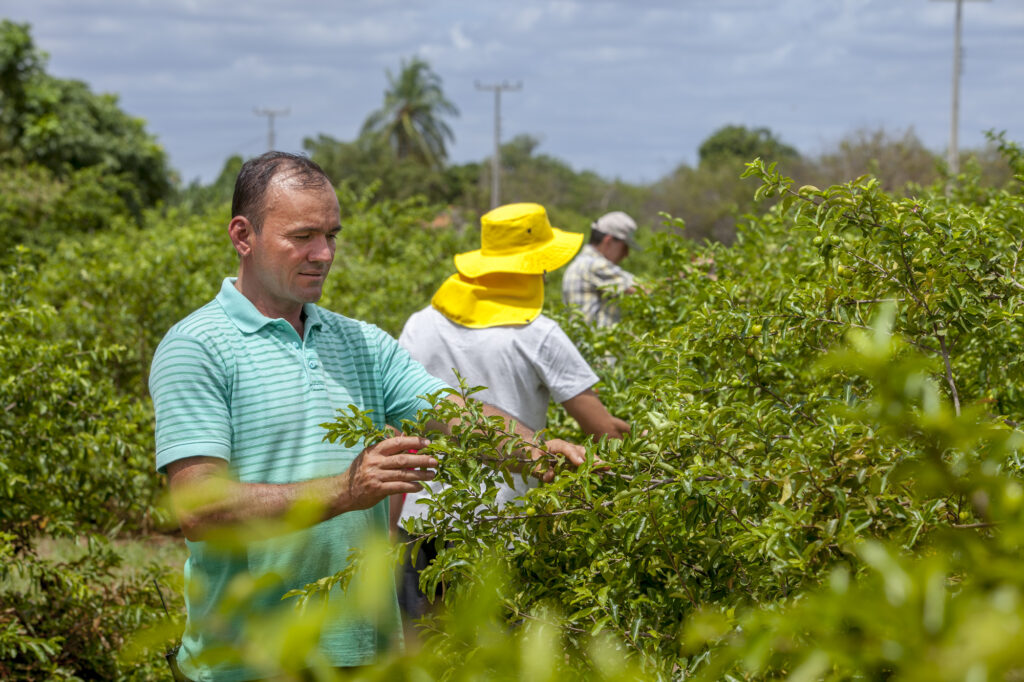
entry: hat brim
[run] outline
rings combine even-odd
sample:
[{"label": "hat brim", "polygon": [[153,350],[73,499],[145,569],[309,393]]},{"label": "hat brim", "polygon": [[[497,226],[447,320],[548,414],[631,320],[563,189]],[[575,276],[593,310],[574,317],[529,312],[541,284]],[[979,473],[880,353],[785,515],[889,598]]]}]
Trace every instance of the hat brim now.
[{"label": "hat brim", "polygon": [[552,228],[553,238],[538,248],[506,255],[484,255],[480,249],[459,254],[454,257],[456,269],[463,275],[469,277],[479,277],[486,274],[498,272],[528,274],[542,274],[556,270],[569,262],[581,248],[584,238],[583,234]]},{"label": "hat brim", "polygon": [[544,300],[544,285],[542,276],[507,273],[496,273],[476,279],[457,273],[448,278],[441,286],[432,298],[432,306],[451,321],[466,327],[479,329],[500,326],[518,326],[529,324],[540,314]]}]

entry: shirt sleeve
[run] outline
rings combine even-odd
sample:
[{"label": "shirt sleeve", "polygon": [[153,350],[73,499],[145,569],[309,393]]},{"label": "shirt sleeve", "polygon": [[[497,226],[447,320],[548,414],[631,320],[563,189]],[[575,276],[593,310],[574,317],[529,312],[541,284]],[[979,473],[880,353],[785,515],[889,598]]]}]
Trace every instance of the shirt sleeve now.
[{"label": "shirt sleeve", "polygon": [[420,396],[436,392],[449,387],[445,382],[429,374],[423,365],[413,359],[407,350],[386,333],[374,327],[377,336],[379,363],[384,390],[385,420],[388,424],[397,427],[401,421],[414,419],[418,410],[431,407],[429,403]]},{"label": "shirt sleeve", "polygon": [[156,423],[156,469],[164,474],[168,464],[179,459],[198,456],[215,457],[230,461],[232,433],[227,374],[223,365],[199,339],[171,331],[159,344],[150,371],[149,386],[155,409]]},{"label": "shirt sleeve", "polygon": [[542,381],[549,389],[552,399],[559,404],[578,395],[598,382],[598,378],[576,347],[564,332],[556,323],[544,340],[534,361],[535,367]]}]

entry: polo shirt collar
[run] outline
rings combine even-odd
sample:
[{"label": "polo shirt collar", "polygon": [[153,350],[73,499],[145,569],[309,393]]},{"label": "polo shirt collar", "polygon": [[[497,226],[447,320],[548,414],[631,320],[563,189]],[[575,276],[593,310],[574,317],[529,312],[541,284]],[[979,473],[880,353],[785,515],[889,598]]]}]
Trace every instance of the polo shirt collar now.
[{"label": "polo shirt collar", "polygon": [[[244,296],[235,286],[236,277],[228,277],[223,280],[221,288],[216,299],[233,323],[244,333],[253,333],[261,329],[265,326],[283,320],[279,318],[269,318],[262,314],[249,299]],[[322,324],[317,305],[307,302],[303,307],[305,318],[304,327],[308,336],[310,329],[322,326]]]}]

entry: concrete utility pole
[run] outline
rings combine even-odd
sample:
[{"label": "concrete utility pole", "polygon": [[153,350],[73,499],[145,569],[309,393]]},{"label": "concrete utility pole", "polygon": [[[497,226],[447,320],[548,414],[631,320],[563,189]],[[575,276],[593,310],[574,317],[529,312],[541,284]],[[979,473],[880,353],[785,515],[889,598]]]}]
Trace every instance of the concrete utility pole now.
[{"label": "concrete utility pole", "polygon": [[959,171],[958,128],[959,104],[959,90],[962,61],[961,34],[962,30],[962,5],[964,0],[950,0],[955,2],[955,14],[952,93],[952,107],[950,141],[948,153],[948,164],[951,175],[956,176]]},{"label": "concrete utility pole", "polygon": [[280,109],[254,108],[254,113],[259,116],[267,116],[268,120],[268,151],[275,150],[275,136],[274,125],[275,117],[287,115],[290,113],[290,108]]},{"label": "concrete utility pole", "polygon": [[494,152],[492,158],[492,172],[491,209],[496,208],[500,203],[500,100],[502,90],[517,91],[522,88],[522,83],[518,82],[514,85],[509,84],[506,80],[499,84],[485,85],[476,81],[475,85],[478,90],[493,90],[494,94]]}]

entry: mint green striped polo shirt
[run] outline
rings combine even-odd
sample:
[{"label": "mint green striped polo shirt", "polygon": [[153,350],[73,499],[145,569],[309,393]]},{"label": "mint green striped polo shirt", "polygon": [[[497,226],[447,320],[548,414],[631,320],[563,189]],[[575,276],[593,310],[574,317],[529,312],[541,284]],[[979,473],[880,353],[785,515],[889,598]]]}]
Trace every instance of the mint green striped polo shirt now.
[{"label": "mint green striped polo shirt", "polygon": [[[234,278],[226,278],[217,297],[172,327],[155,351],[149,384],[156,412],[156,467],[163,473],[170,462],[197,455],[225,459],[232,475],[244,483],[287,483],[343,473],[363,447],[326,443],[321,425],[351,404],[370,411],[376,426],[397,425],[428,404],[419,396],[446,388],[378,327],[305,303],[304,339],[286,320],[265,318],[234,286]],[[369,532],[387,532],[387,500],[370,509],[345,513],[306,530],[248,545],[244,552],[229,552],[204,542],[186,542],[191,553],[184,566],[188,620],[179,657],[184,673],[195,680],[246,680],[258,674],[231,663],[204,665],[204,653],[247,637],[245,628],[275,608],[291,608],[290,602],[281,602],[281,595],[343,569],[351,549]],[[333,666],[363,665],[373,660],[381,645],[378,623],[337,621],[326,628],[320,647]],[[248,575],[255,577],[273,575],[280,579],[246,607],[247,613],[221,614],[218,608],[232,578]],[[392,594],[394,623],[398,622],[397,602]]]}]

